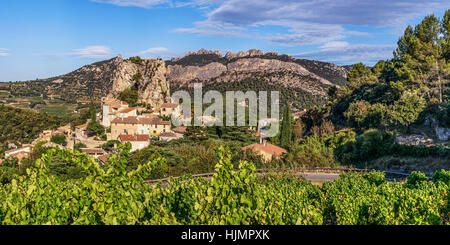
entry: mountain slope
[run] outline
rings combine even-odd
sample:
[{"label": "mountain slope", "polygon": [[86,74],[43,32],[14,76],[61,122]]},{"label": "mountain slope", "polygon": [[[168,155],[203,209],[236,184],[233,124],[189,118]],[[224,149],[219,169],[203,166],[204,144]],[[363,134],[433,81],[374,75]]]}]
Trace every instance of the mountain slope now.
[{"label": "mountain slope", "polygon": [[140,101],[152,105],[158,105],[169,101],[170,91],[170,85],[166,79],[166,69],[164,61],[151,59],[146,60],[124,59],[120,56],[111,59],[85,66],[70,73],[64,75],[46,79],[11,84],[10,89],[10,93],[14,96],[39,96],[44,95],[70,102],[75,102],[79,101],[86,102],[92,100],[99,101],[104,96],[117,97],[124,90],[136,84],[136,77],[139,77],[138,91]]},{"label": "mountain slope", "polygon": [[282,102],[288,103],[298,109],[317,105],[324,101],[327,95],[328,89],[333,86],[339,87],[345,85],[348,71],[345,67],[340,67],[334,64],[295,58],[285,55],[281,55],[271,52],[265,54],[259,50],[250,50],[246,52],[228,53],[224,56],[218,51],[209,51],[203,49],[197,52],[188,53],[185,57],[166,61],[168,72],[168,78],[173,89],[185,89],[191,87],[193,83],[200,82],[209,89],[224,90],[228,89],[261,90],[270,88],[281,92]]}]

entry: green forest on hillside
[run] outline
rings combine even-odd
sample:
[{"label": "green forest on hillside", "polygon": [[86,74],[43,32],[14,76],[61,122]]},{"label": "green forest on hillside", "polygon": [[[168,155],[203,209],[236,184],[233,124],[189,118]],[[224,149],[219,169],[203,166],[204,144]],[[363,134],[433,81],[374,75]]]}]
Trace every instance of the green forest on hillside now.
[{"label": "green forest on hillside", "polygon": [[61,124],[61,120],[57,118],[50,116],[45,113],[39,113],[28,110],[18,109],[4,106],[0,104],[0,142],[17,142],[25,144],[30,143],[44,130],[50,129],[54,129],[58,128]]}]

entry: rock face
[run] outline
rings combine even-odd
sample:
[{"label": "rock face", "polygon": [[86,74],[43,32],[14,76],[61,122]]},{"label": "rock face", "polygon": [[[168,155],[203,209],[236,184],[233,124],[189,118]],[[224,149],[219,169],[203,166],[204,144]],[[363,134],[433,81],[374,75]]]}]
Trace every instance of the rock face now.
[{"label": "rock face", "polygon": [[166,69],[164,61],[151,59],[143,60],[140,62],[133,62],[130,60],[123,60],[120,56],[116,58],[118,64],[112,78],[112,87],[108,95],[108,97],[116,98],[121,92],[135,85],[133,78],[136,74],[141,74],[141,78],[139,82],[138,90],[139,96],[139,101],[148,104],[152,106],[157,107],[165,103],[170,102],[170,86],[166,79]]},{"label": "rock face", "polygon": [[450,139],[450,128],[442,127],[435,118],[431,117],[427,117],[425,120],[424,125],[433,129],[434,129],[436,136],[440,141],[449,141]]},{"label": "rock face", "polygon": [[396,137],[396,142],[399,144],[409,145],[420,146],[426,146],[431,145],[434,143],[432,139],[426,137],[421,135],[416,135],[412,134],[414,135],[400,135]]}]

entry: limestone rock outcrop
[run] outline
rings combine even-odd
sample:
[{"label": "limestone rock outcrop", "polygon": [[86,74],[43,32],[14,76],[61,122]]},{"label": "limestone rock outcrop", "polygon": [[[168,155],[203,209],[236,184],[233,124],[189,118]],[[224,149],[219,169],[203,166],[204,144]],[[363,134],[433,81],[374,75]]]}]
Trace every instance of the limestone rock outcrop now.
[{"label": "limestone rock outcrop", "polygon": [[121,92],[135,85],[136,81],[132,78],[137,74],[141,74],[141,76],[138,87],[139,101],[148,104],[152,106],[157,107],[164,103],[170,102],[170,85],[166,78],[166,67],[164,61],[160,60],[152,59],[143,60],[139,62],[134,62],[130,60],[123,60],[120,56],[116,58],[117,66],[113,72],[114,74],[112,78],[112,86],[108,97],[112,97],[116,98]]}]

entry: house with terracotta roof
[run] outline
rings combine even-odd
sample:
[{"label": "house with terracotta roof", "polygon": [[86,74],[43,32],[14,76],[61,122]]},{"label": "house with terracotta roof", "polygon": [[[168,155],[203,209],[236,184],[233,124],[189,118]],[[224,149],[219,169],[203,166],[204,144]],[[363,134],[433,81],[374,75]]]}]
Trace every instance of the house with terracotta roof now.
[{"label": "house with terracotta roof", "polygon": [[105,155],[105,151],[103,149],[97,148],[84,148],[80,149],[82,153],[85,153],[95,158],[96,159],[98,159],[100,156]]},{"label": "house with terracotta roof", "polygon": [[119,137],[119,141],[125,143],[130,143],[132,147],[131,152],[132,152],[143,149],[149,146],[150,144],[150,138],[148,134],[146,135],[142,135],[136,134],[138,135],[120,135]]},{"label": "house with terracotta roof", "polygon": [[24,158],[29,157],[31,153],[31,147],[30,145],[26,145],[21,148],[5,151],[5,159],[7,158],[14,157],[18,159],[19,161],[19,162]]},{"label": "house with terracotta roof", "polygon": [[119,112],[119,116],[123,118],[126,117],[137,116],[137,108],[127,108],[125,109],[124,109],[120,111]]},{"label": "house with terracotta roof", "polygon": [[171,130],[174,132],[175,133],[176,133],[184,135],[186,133],[187,127],[183,126],[179,127],[177,127]]},{"label": "house with terracotta roof", "polygon": [[165,132],[160,134],[159,139],[161,141],[166,141],[166,142],[178,139],[183,138],[183,135],[172,132]]},{"label": "house with terracotta roof", "polygon": [[171,121],[165,121],[159,118],[140,117],[136,117],[132,116],[133,117],[119,118],[115,118],[111,123],[111,132],[110,136],[113,141],[123,134],[128,135],[134,135],[138,134],[145,135],[153,135],[157,136],[162,133],[171,131]]},{"label": "house with terracotta roof", "polygon": [[86,138],[88,137],[87,132],[88,123],[80,125],[79,125],[75,127],[75,131],[76,135],[81,135],[81,136]]},{"label": "house with terracotta roof", "polygon": [[270,144],[265,141],[260,144],[256,143],[248,146],[243,147],[242,150],[245,152],[249,150],[252,150],[259,154],[266,162],[270,161],[274,159],[278,159],[284,154],[288,152],[284,149],[280,147]]}]

